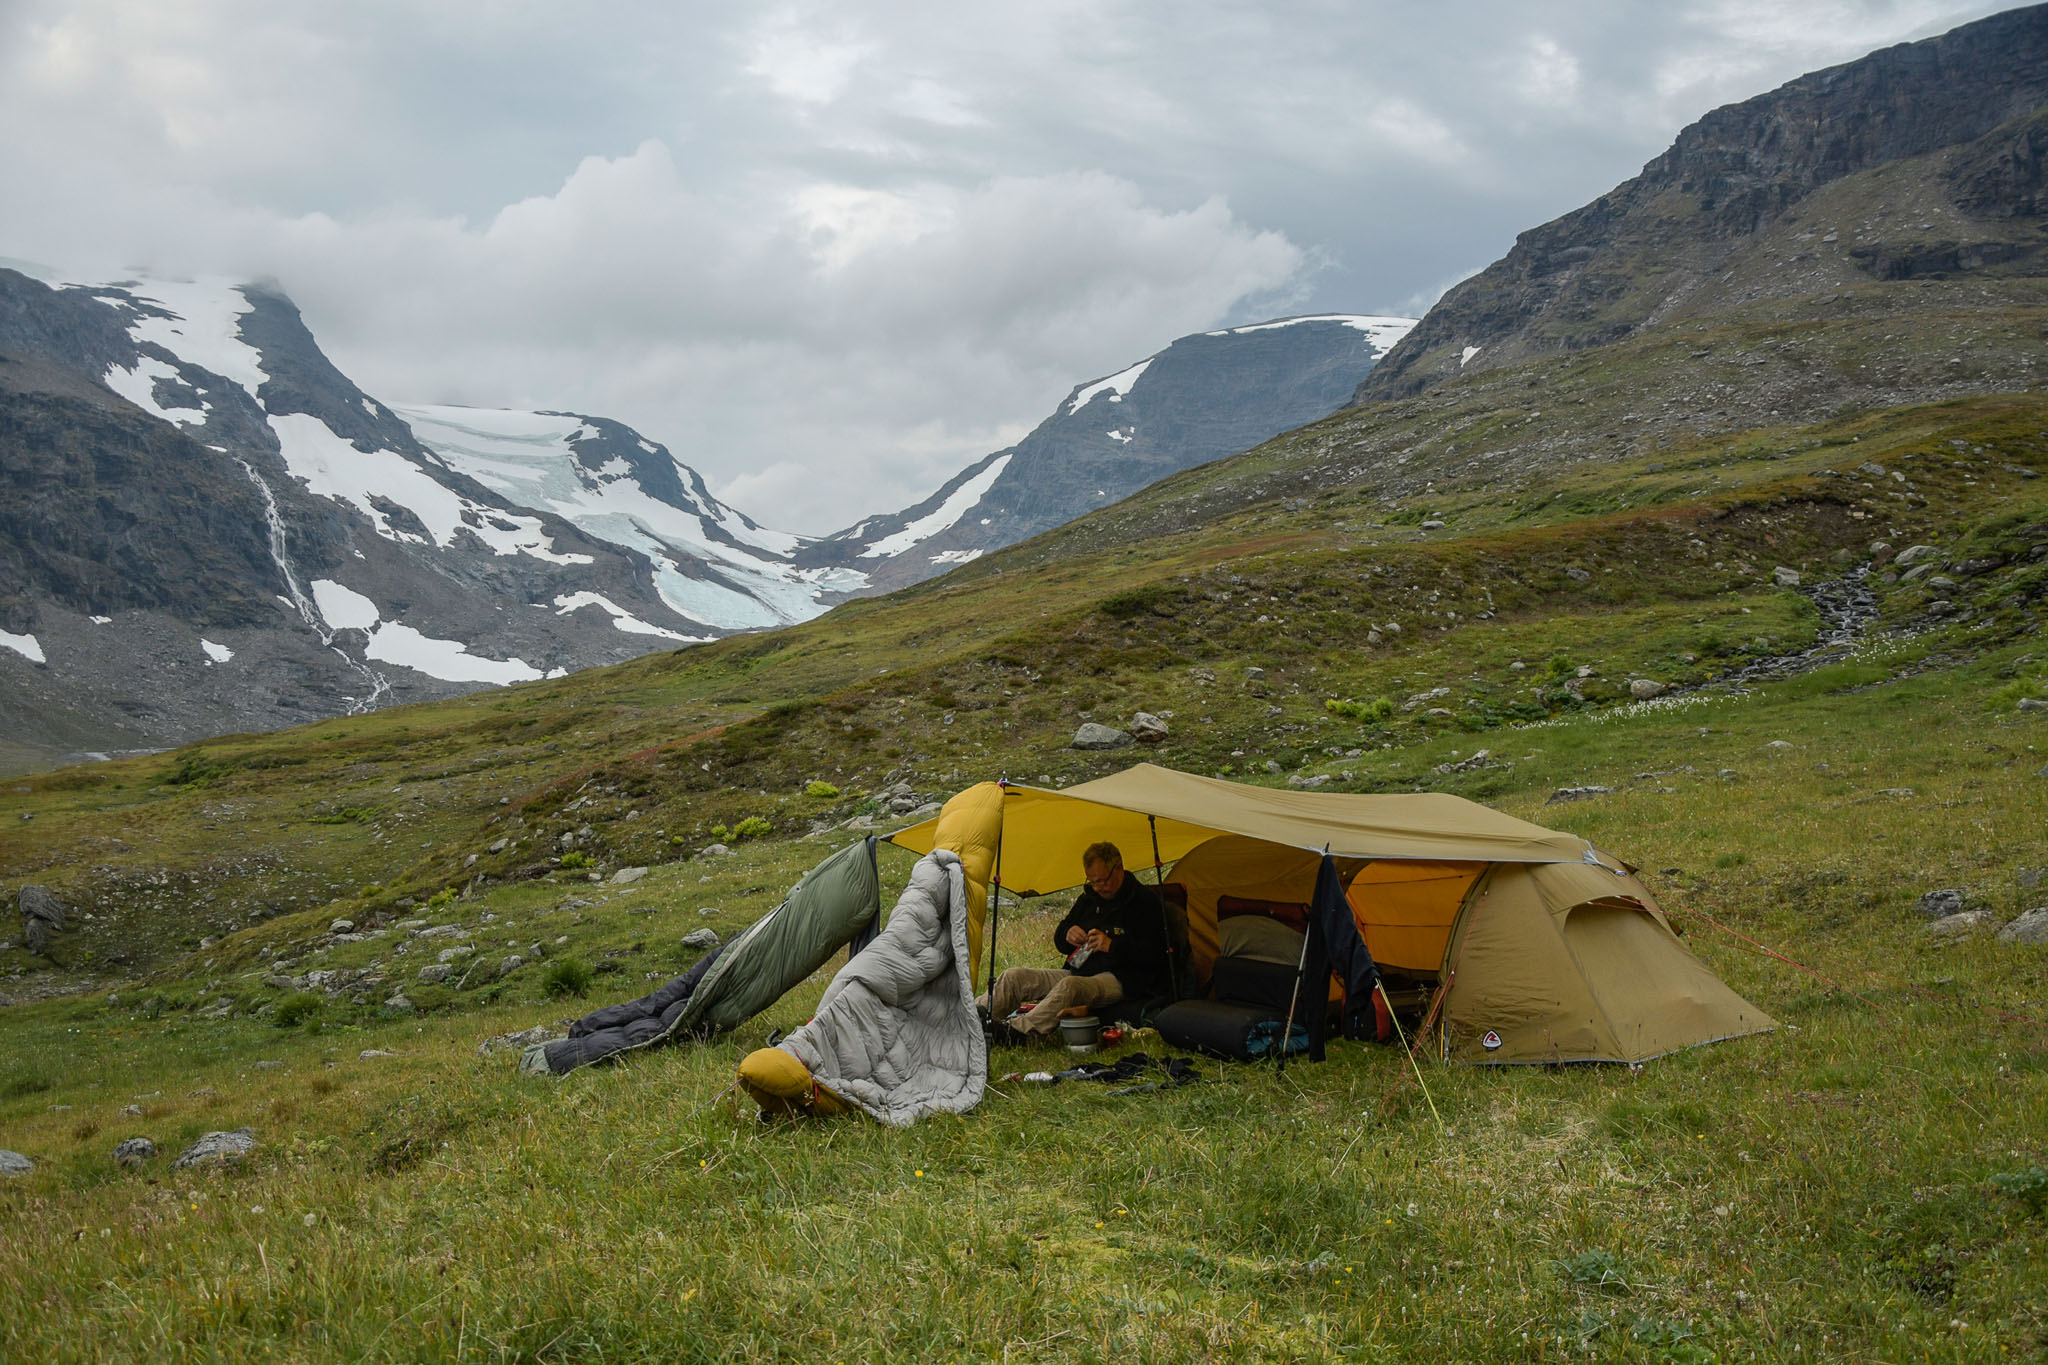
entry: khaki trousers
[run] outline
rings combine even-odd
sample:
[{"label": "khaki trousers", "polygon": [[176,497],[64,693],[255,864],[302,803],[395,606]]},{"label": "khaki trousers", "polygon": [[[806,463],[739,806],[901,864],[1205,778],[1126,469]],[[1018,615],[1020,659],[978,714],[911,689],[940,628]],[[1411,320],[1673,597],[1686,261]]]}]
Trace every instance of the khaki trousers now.
[{"label": "khaki trousers", "polygon": [[1111,972],[1082,977],[1061,969],[1017,967],[1005,970],[997,979],[988,1007],[992,1019],[1002,1022],[1024,1001],[1037,1001],[1034,1009],[1018,1018],[1014,1026],[1023,1032],[1036,1035],[1048,1034],[1057,1028],[1059,1017],[1065,1010],[1081,1006],[1093,1011],[1123,999],[1122,986]]}]

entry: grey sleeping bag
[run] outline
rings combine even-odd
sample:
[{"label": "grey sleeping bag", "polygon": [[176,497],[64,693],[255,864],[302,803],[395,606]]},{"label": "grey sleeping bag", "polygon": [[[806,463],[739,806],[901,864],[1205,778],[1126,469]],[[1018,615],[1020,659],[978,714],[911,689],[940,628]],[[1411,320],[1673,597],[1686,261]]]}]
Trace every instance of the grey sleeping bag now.
[{"label": "grey sleeping bag", "polygon": [[881,901],[872,838],[848,845],[807,872],[782,903],[681,975],[647,996],[593,1012],[571,1026],[570,1037],[530,1048],[522,1059],[522,1070],[559,1075],[628,1051],[691,1037],[701,1039],[735,1028],[771,1005],[877,920]]},{"label": "grey sleeping bag", "polygon": [[826,988],[813,1018],[778,1045],[806,1066],[816,1081],[883,1123],[902,1126],[934,1112],[966,1112],[979,1102],[987,1083],[987,1050],[970,982],[965,884],[960,859],[950,851],[937,849],[920,860],[880,935],[842,968]]}]

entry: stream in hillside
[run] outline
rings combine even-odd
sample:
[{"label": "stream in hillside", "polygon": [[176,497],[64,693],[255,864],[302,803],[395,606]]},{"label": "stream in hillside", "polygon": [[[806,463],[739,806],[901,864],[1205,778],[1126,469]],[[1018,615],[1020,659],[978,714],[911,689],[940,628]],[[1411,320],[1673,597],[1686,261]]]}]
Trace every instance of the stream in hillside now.
[{"label": "stream in hillside", "polygon": [[1877,595],[1866,585],[1870,567],[1864,564],[1840,579],[1821,581],[1801,589],[1818,610],[1823,626],[1819,641],[1797,652],[1759,658],[1733,671],[1714,678],[1692,690],[1741,690],[1754,685],[1793,677],[1847,657],[1879,617]]},{"label": "stream in hillside", "polygon": [[267,482],[249,463],[237,459],[261,493],[268,529],[270,551],[286,585],[290,601],[307,626],[371,687],[368,696],[350,701],[347,714],[354,715],[376,709],[380,699],[390,694],[392,690],[387,678],[364,661],[355,660],[333,642],[334,636],[301,586],[288,556],[284,525],[274,494]]}]

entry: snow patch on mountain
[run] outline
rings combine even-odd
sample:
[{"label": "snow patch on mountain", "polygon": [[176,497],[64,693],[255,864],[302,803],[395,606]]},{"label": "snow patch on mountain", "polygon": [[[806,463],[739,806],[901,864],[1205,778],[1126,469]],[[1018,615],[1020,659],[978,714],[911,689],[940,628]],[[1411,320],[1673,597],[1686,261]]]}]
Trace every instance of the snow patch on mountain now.
[{"label": "snow patch on mountain", "polygon": [[45,654],[37,638],[32,634],[15,634],[0,630],[0,646],[20,654],[34,663],[43,664],[48,663]]},{"label": "snow patch on mountain", "polygon": [[1099,395],[1109,392],[1111,402],[1120,402],[1152,363],[1151,357],[1116,374],[1082,388],[1069,400],[1067,409],[1068,415],[1073,415]]},{"label": "snow patch on mountain", "polygon": [[106,287],[126,289],[137,301],[156,304],[173,316],[153,314],[138,317],[129,326],[129,334],[137,344],[156,344],[188,364],[198,366],[244,387],[253,399],[268,377],[258,351],[240,338],[241,317],[254,307],[235,283],[221,278],[203,278],[187,281],[157,280],[121,282]]},{"label": "snow patch on mountain", "polygon": [[407,667],[444,681],[504,684],[540,679],[543,673],[521,659],[495,660],[471,655],[463,642],[434,638],[394,621],[385,621],[372,599],[333,580],[315,579],[310,586],[317,609],[333,630],[360,629],[369,635],[365,658]]},{"label": "snow patch on mountain", "polygon": [[226,646],[201,637],[200,644],[203,652],[211,663],[226,663],[234,657],[234,650]]},{"label": "snow patch on mountain", "polygon": [[[640,483],[625,460],[615,457],[594,470],[578,458],[577,445],[602,436],[584,417],[569,413],[400,404],[392,408],[442,461],[517,504],[553,512],[595,537],[641,552],[652,563],[654,588],[671,608],[692,620],[717,629],[756,629],[805,620],[819,614],[823,595],[855,591],[867,584],[867,576],[847,568],[798,569],[784,557],[810,542],[805,537],[765,529],[710,496],[688,492],[682,507],[652,494]],[[701,480],[686,466],[674,462],[685,490],[701,488]],[[708,577],[684,571],[692,560],[700,562]],[[663,452],[641,437],[638,444],[651,455]]]},{"label": "snow patch on mountain", "polygon": [[715,637],[696,637],[688,636],[642,621],[601,594],[588,591],[558,596],[554,600],[558,615],[567,615],[585,606],[598,606],[612,617],[615,628],[629,633],[658,636],[686,643],[699,643]]},{"label": "snow patch on mountain", "polygon": [[984,470],[962,484],[934,511],[909,523],[901,530],[863,549],[859,558],[877,558],[899,554],[953,526],[977,504],[1009,464],[1013,456],[1006,453],[993,460]]},{"label": "snow patch on mountain", "polygon": [[1326,314],[1295,317],[1209,332],[1209,336],[1241,335],[1310,323],[1326,322],[1340,324],[1362,332],[1377,351],[1383,353],[1388,350],[1417,325],[1418,319],[1371,315]]},{"label": "snow patch on mountain", "polygon": [[197,407],[166,408],[158,403],[155,396],[156,381],[160,379],[182,382],[175,368],[160,360],[146,355],[139,356],[133,368],[110,366],[103,379],[106,386],[128,401],[157,417],[181,425],[200,425],[207,420],[210,406],[200,399]]},{"label": "snow patch on mountain", "polygon": [[365,653],[368,658],[413,669],[448,682],[477,682],[502,685],[543,678],[544,672],[517,658],[501,661],[470,655],[466,643],[430,637],[396,622],[384,622],[372,631]]},{"label": "snow patch on mountain", "polygon": [[320,419],[305,413],[269,417],[287,468],[316,494],[353,505],[372,522],[379,534],[390,540],[424,544],[427,538],[393,526],[387,509],[377,506],[378,499],[405,508],[425,527],[435,546],[445,548],[466,530],[498,555],[524,554],[556,564],[589,564],[591,556],[557,553],[539,518],[521,516],[479,504],[442,484],[398,452],[379,449],[365,452],[336,434]]}]

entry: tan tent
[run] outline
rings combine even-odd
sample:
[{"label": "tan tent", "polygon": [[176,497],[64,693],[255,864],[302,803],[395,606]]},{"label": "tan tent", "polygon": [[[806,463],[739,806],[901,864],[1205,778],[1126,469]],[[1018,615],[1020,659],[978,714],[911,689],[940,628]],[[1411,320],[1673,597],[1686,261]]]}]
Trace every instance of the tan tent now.
[{"label": "tan tent", "polygon": [[[1352,795],[1251,787],[1141,764],[1119,774],[1059,791],[984,783],[983,807],[1000,806],[993,881],[1016,895],[1046,894],[1078,884],[1082,849],[1101,838],[1118,844],[1131,868],[1151,864],[1186,891],[1189,945],[1198,988],[1218,954],[1218,906],[1225,897],[1311,906],[1326,861],[1341,887],[1348,925],[1387,981],[1428,991],[1429,1047],[1446,1060],[1489,1062],[1640,1061],[1685,1047],[1771,1029],[1775,1021],[1727,988],[1683,945],[1647,890],[1624,865],[1575,836],[1537,826],[1448,794]],[[893,835],[890,842],[920,854],[931,850],[939,823],[935,819]]]}]

